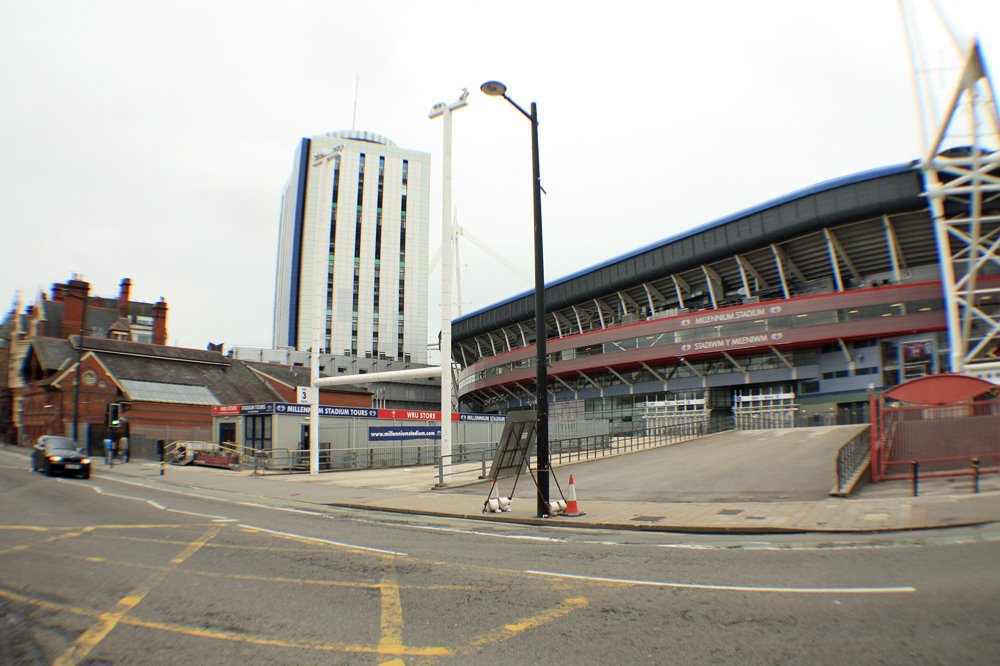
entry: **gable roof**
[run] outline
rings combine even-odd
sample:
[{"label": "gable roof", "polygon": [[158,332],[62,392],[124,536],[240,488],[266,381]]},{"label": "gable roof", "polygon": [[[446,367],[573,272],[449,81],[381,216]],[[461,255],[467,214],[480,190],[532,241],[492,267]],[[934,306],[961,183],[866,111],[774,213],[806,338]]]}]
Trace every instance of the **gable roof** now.
[{"label": "gable roof", "polygon": [[69,361],[75,360],[75,351],[69,340],[59,338],[37,337],[30,341],[30,346],[25,359],[32,355],[37,359],[41,368],[46,371],[58,371]]},{"label": "gable roof", "polygon": [[[241,361],[228,358],[217,352],[98,338],[83,338],[82,345],[78,335],[68,340],[53,338],[36,338],[32,340],[28,358],[35,358],[44,370],[52,371],[53,375],[38,383],[49,384],[72,368],[76,360],[77,348],[85,355],[94,357],[123,391],[127,400],[164,402],[166,394],[172,394],[171,401],[189,404],[230,404],[279,401],[282,396]],[[150,397],[150,388],[154,388],[159,397]],[[207,396],[215,397],[214,403]]]},{"label": "gable roof", "polygon": [[[242,361],[256,374],[292,388],[311,385],[311,378],[310,369],[302,366],[292,366],[276,363]],[[370,395],[372,391],[361,385],[342,385],[335,388],[329,388],[323,390],[344,394],[353,394]],[[320,376],[330,376],[325,373]]]}]

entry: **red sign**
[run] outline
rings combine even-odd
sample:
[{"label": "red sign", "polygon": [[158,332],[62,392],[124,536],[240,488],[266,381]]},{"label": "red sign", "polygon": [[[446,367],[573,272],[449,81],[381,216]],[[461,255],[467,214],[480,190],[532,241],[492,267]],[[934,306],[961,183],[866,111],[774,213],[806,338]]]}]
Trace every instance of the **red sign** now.
[{"label": "red sign", "polygon": [[239,416],[241,412],[241,405],[222,405],[220,406],[212,406],[211,410],[212,416]]},{"label": "red sign", "polygon": [[397,409],[378,409],[378,418],[405,420],[439,421],[441,417],[440,411],[428,411]]}]

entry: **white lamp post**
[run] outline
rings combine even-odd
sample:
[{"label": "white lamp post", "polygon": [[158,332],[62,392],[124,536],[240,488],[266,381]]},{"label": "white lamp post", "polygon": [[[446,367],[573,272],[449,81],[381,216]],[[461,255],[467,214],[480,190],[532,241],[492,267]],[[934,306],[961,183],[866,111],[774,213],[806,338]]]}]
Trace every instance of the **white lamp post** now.
[{"label": "white lamp post", "polygon": [[[327,253],[320,251],[320,235],[317,227],[313,232],[313,243],[312,250],[314,301],[310,356],[310,383],[312,387],[310,395],[309,452],[309,465],[310,475],[319,475],[320,419],[319,412],[320,390],[317,383],[319,378],[320,349],[323,343],[323,323],[326,310],[325,299],[319,296],[325,291],[329,266]],[[330,177],[328,165],[338,157],[344,149],[342,144],[313,155],[311,162],[313,168],[319,168],[323,171],[318,177],[321,183],[326,183]],[[324,189],[324,185],[316,187],[317,193]]]},{"label": "white lamp post", "polygon": [[427,116],[432,119],[443,115],[444,125],[442,176],[442,235],[441,239],[442,257],[441,267],[442,275],[440,356],[441,368],[441,426],[439,479],[445,480],[450,473],[452,441],[452,382],[451,321],[453,261],[453,228],[451,219],[452,199],[452,166],[451,162],[452,130],[452,112],[467,105],[468,91],[464,89],[458,101],[449,104],[439,103],[434,106]]}]

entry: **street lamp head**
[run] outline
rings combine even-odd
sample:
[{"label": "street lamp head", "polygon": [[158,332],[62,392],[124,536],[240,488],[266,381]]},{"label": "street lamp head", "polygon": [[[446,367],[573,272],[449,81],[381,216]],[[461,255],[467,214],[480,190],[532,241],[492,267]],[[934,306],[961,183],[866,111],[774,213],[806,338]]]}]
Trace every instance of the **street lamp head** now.
[{"label": "street lamp head", "polygon": [[503,83],[496,81],[489,81],[481,85],[481,91],[487,95],[494,96],[505,96],[507,88]]}]

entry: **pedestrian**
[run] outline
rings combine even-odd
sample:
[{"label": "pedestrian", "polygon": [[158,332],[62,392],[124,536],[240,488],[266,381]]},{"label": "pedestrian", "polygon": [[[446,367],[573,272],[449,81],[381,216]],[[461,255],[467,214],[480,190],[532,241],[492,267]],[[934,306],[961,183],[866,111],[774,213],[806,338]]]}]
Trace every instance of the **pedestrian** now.
[{"label": "pedestrian", "polygon": [[112,463],[112,453],[113,443],[111,437],[106,437],[103,441],[103,445],[106,464],[111,465]]},{"label": "pedestrian", "polygon": [[118,442],[118,446],[120,454],[124,462],[128,463],[130,459],[129,448],[129,443],[127,435],[123,435]]}]

